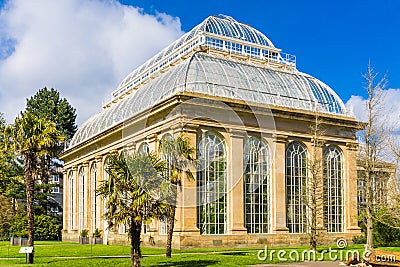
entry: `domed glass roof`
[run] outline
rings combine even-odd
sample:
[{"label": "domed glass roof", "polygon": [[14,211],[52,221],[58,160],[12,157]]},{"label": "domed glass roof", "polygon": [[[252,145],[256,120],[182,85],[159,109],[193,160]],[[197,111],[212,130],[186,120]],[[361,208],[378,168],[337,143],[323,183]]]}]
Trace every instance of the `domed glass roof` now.
[{"label": "domed glass roof", "polygon": [[113,94],[114,97],[120,96],[121,92],[126,92],[131,87],[145,79],[150,75],[162,69],[168,64],[175,60],[183,54],[190,52],[200,45],[204,45],[206,41],[205,39],[199,38],[205,35],[209,37],[217,36],[226,40],[231,41],[230,45],[233,46],[238,45],[235,40],[241,43],[246,43],[254,45],[258,47],[266,47],[277,52],[281,51],[275,48],[273,44],[264,34],[248,25],[239,22],[228,16],[221,15],[217,16],[210,16],[198,25],[171,44],[128,75],[120,84],[118,88]]},{"label": "domed glass roof", "polygon": [[196,52],[184,61],[170,68],[145,84],[141,85],[139,89],[95,115],[83,124],[79,128],[70,143],[70,147],[74,146],[146,110],[176,94],[188,92],[200,94],[206,97],[219,97],[229,99],[241,100],[251,105],[252,103],[279,106],[301,110],[314,111],[318,106],[318,112],[342,115],[347,115],[343,102],[331,88],[312,76],[296,71],[289,72],[272,69],[262,65],[236,59],[228,59],[223,56],[210,54],[203,52]]},{"label": "domed glass roof", "polygon": [[197,31],[203,31],[221,36],[237,39],[264,46],[275,47],[272,43],[264,34],[248,25],[238,22],[231,17],[221,15],[217,17],[213,15],[209,17],[191,31],[199,32]]}]

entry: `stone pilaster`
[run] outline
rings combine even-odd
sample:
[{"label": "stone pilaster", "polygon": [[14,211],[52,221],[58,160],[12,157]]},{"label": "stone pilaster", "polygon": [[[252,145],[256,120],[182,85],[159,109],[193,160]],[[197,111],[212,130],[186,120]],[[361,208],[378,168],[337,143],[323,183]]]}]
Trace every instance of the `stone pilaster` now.
[{"label": "stone pilaster", "polygon": [[131,142],[125,146],[125,148],[127,151],[127,152],[131,154],[135,152],[136,150],[136,144],[137,146],[136,142]]},{"label": "stone pilaster", "polygon": [[[98,168],[98,180],[100,184],[104,179],[105,178],[104,175],[105,171],[104,166],[105,168],[104,160],[105,162],[106,155],[100,155],[96,157],[96,159],[98,163],[97,170]],[[102,223],[104,219],[104,205],[105,207],[104,199],[103,197],[99,197],[99,230],[102,230],[104,236],[104,223]]]},{"label": "stone pilaster", "polygon": [[[315,189],[316,199],[316,205],[317,227],[320,231],[325,228],[324,223],[324,204],[323,197],[324,199],[323,190],[324,185],[323,168],[324,168],[323,161],[323,152],[324,142],[320,140],[315,141],[316,145],[312,139],[309,151],[310,151],[309,166],[308,170],[309,190],[310,191]],[[315,185],[312,184],[314,178],[315,180]],[[314,168],[314,170],[311,169]],[[312,187],[314,186],[314,189]]]},{"label": "stone pilaster", "polygon": [[152,152],[156,154],[158,154],[159,144],[158,135],[156,134],[151,134],[146,136],[146,142],[147,142],[149,146],[150,152]]},{"label": "stone pilaster", "polygon": [[271,182],[272,188],[271,192],[272,206],[272,231],[275,233],[288,233],[289,229],[287,228],[286,221],[286,193],[285,170],[285,162],[286,148],[287,136],[281,135],[275,135],[274,138],[275,152],[274,150],[272,165],[272,177]]},{"label": "stone pilaster", "polygon": [[345,167],[346,172],[344,181],[345,195],[345,218],[346,232],[353,233],[361,232],[358,226],[358,222],[357,217],[358,217],[357,204],[357,174],[356,155],[358,147],[358,144],[354,142],[355,143],[347,143],[345,150],[345,164],[348,164]]},{"label": "stone pilaster", "polygon": [[[91,222],[92,228],[93,232],[97,227],[100,231],[101,228],[100,223],[101,218],[100,214],[101,208],[101,198],[97,195],[96,191],[100,184],[102,179],[102,156],[96,156],[94,161],[96,164],[96,188],[91,188],[91,193],[93,194],[92,198],[92,202],[96,197],[96,211],[94,215],[97,218],[92,218],[94,217],[92,215],[91,221],[93,221],[95,219],[95,223]],[[91,207],[93,207],[93,204],[91,204]]]},{"label": "stone pilaster", "polygon": [[64,169],[63,172],[63,230],[66,231],[68,230],[69,226],[68,217],[69,219],[69,212],[68,208],[69,204],[68,202],[69,194],[69,176],[68,178],[69,169]]},{"label": "stone pilaster", "polygon": [[243,172],[243,147],[244,131],[229,131],[229,142],[228,156],[227,173],[228,174],[227,181],[227,203],[228,225],[228,234],[246,234],[247,230],[244,226],[244,195]]},{"label": "stone pilaster", "polygon": [[84,215],[83,220],[84,224],[83,228],[89,230],[91,229],[89,220],[91,215],[90,194],[91,183],[90,174],[90,163],[89,161],[85,161],[82,166],[86,169],[83,170],[85,171],[84,178],[84,184],[83,193],[84,197],[83,210],[84,208],[83,217]]},{"label": "stone pilaster", "polygon": [[78,194],[79,190],[78,175],[78,166],[75,166],[72,168],[74,180],[72,187],[73,195],[73,208],[71,217],[73,218],[71,229],[72,231],[77,232],[78,226],[78,209],[79,205],[78,198],[79,200]]},{"label": "stone pilaster", "polygon": [[[175,229],[174,230],[182,235],[190,234],[191,235],[199,235],[199,230],[197,227],[197,199],[196,180],[189,180],[187,176],[184,173],[181,190],[178,189]],[[197,125],[188,124],[178,128],[173,129],[174,135],[180,134],[182,132],[190,141],[190,146],[196,147],[197,137]],[[194,177],[196,177],[196,169],[192,167],[191,171]]]}]

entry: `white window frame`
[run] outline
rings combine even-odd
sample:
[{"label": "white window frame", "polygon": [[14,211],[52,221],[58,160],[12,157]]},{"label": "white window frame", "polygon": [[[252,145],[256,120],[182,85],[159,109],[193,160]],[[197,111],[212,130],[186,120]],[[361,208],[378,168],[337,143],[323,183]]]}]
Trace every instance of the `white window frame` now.
[{"label": "white window frame", "polygon": [[197,173],[198,215],[198,225],[201,234],[226,234],[227,230],[227,171],[226,167],[227,159],[226,146],[224,138],[213,132],[209,131],[203,134],[198,145],[198,158],[200,162],[200,166]]},{"label": "white window frame", "polygon": [[271,233],[271,217],[270,172],[271,170],[269,146],[265,141],[255,137],[247,137],[244,146],[243,162],[244,166],[244,180],[245,218],[245,227],[247,228],[247,232],[252,234],[261,233]]},{"label": "white window frame", "polygon": [[344,202],[343,179],[343,156],[341,150],[335,146],[331,145],[325,148],[324,155],[324,216],[325,227],[327,228],[327,232],[343,232],[344,228]]},{"label": "white window frame", "polygon": [[294,141],[289,144],[286,151],[286,186],[287,226],[289,229],[289,233],[304,233],[308,232],[308,218],[306,201],[305,196],[307,193],[307,147],[299,142]]}]

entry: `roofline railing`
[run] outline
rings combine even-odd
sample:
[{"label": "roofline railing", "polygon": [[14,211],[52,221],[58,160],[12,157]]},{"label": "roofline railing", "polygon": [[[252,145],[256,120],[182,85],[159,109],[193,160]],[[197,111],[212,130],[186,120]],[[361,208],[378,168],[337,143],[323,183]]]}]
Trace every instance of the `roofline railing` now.
[{"label": "roofline railing", "polygon": [[[175,64],[178,61],[186,58],[203,47],[214,49],[218,51],[223,51],[276,64],[291,69],[296,69],[296,57],[297,56],[281,52],[281,50],[274,47],[264,46],[236,39],[205,32],[202,32],[179,47],[180,48],[165,58],[162,58],[154,64],[147,67],[147,69],[133,77],[129,78],[129,81],[112,93],[113,98],[109,101],[103,104],[103,108],[110,106],[113,102],[118,102],[121,97],[129,92],[138,88],[141,84],[155,76],[156,74],[164,71]],[[145,63],[137,69],[139,69],[144,65],[149,63]],[[213,52],[211,49],[209,52]]]}]

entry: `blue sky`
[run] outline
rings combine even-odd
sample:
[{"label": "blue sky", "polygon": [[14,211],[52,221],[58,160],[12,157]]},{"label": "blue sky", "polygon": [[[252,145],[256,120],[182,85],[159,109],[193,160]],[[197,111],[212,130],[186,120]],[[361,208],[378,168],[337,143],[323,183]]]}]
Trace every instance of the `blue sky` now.
[{"label": "blue sky", "polygon": [[400,1],[394,0],[378,0],[350,1],[346,0],[328,1],[315,0],[303,1],[255,1],[251,0],[243,1],[217,1],[213,0],[193,1],[169,0],[148,0],[132,1],[120,0],[123,3],[142,7],[147,13],[163,12],[180,18],[183,30],[188,31],[209,15],[225,14],[231,16],[237,20],[251,25],[262,32],[279,48],[288,53],[296,55],[298,69],[314,76],[328,84],[342,97],[345,102],[353,95],[365,95],[361,73],[365,71],[369,59],[379,73],[387,73],[389,78],[389,88],[400,88]]},{"label": "blue sky", "polygon": [[162,49],[201,22],[209,15],[225,14],[250,25],[264,33],[283,52],[296,55],[298,69],[314,76],[332,87],[349,107],[354,107],[356,118],[362,118],[362,106],[366,96],[361,75],[370,60],[378,73],[387,73],[389,80],[389,106],[394,106],[400,120],[400,55],[398,51],[400,35],[400,1],[395,0],[333,1],[253,1],[227,1],[205,0],[201,1],[159,0],[48,0],[28,1],[24,0],[0,0],[0,110],[10,123],[24,107],[26,99],[45,86],[55,88],[77,108],[78,125],[100,110],[103,103],[107,101],[122,79],[137,67]]}]

